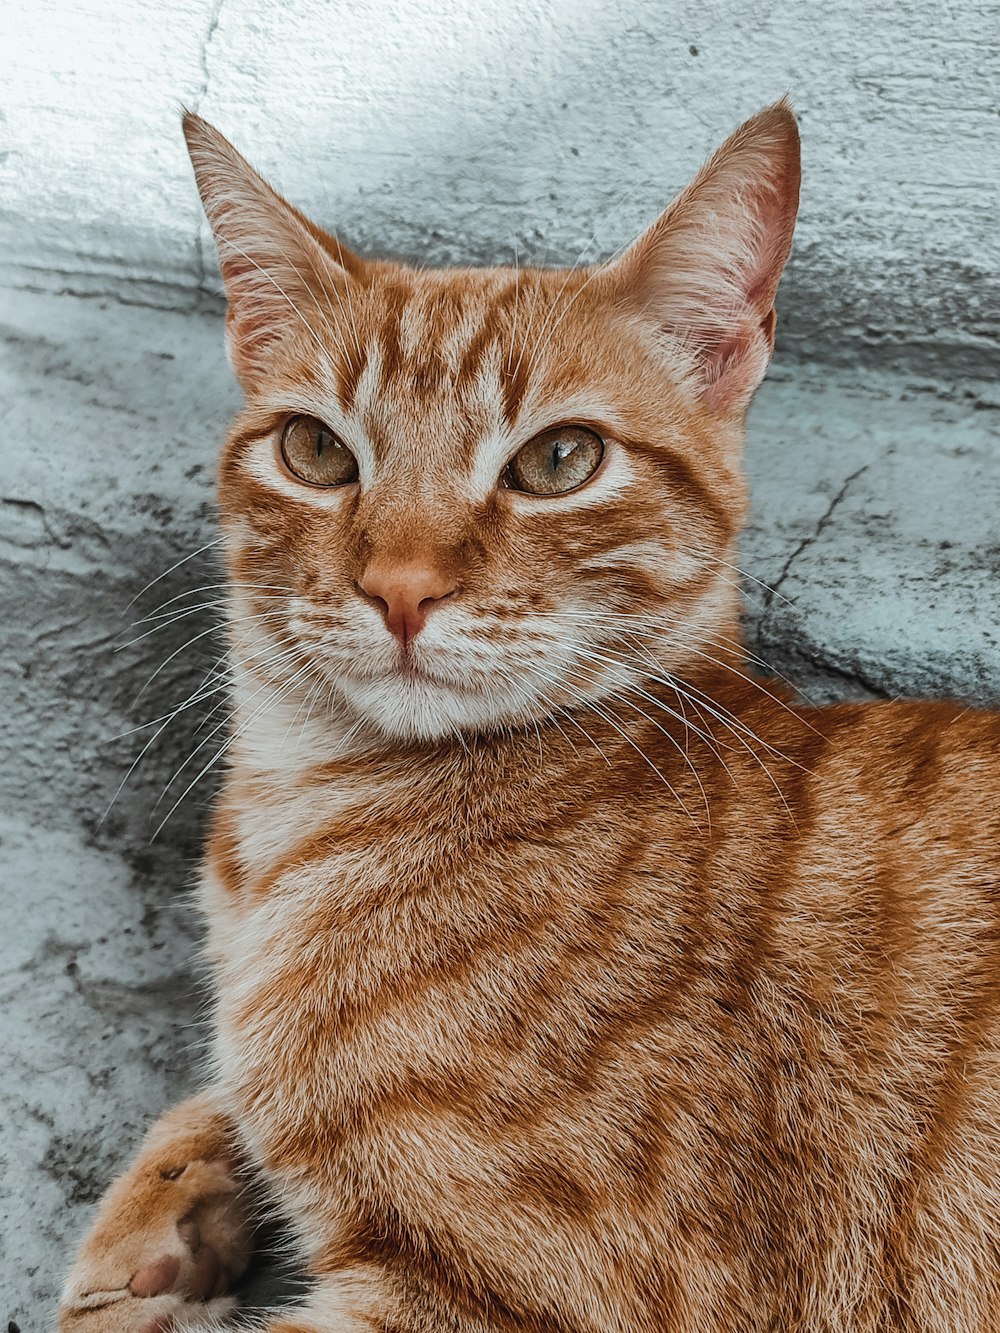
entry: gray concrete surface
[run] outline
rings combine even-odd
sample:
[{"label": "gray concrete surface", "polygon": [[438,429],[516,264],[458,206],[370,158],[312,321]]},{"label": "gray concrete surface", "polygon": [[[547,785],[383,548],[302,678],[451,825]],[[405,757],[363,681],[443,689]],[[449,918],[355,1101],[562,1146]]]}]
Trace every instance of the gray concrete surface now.
[{"label": "gray concrete surface", "polygon": [[131,0],[34,0],[6,7],[0,66],[0,278],[17,286],[118,294],[187,309],[214,283],[214,268],[175,120],[182,100],[215,121],[301,205],[365,250],[437,261],[508,259],[513,251],[550,263],[610,252],[652,219],[705,155],[756,108],[789,91],[801,118],[806,169],[802,215],[788,279],[781,338],[828,361],[920,359],[927,373],[987,373],[1000,307],[1000,184],[996,92],[1000,63],[1000,29],[993,0],[787,0],[780,5],[757,0],[516,0],[484,5],[425,0],[176,0],[140,5]]},{"label": "gray concrete surface", "polygon": [[[143,586],[213,537],[212,483],[218,440],[238,396],[225,365],[220,318],[62,296],[6,293],[0,347],[0,669],[2,677],[0,796],[0,934],[6,954],[0,1024],[4,1055],[0,1121],[0,1307],[24,1332],[46,1327],[67,1254],[96,1197],[158,1111],[192,1085],[198,1067],[200,994],[194,959],[197,931],[185,898],[210,781],[199,783],[154,842],[149,840],[166,806],[154,807],[164,784],[205,732],[195,730],[211,704],[178,717],[138,765],[103,824],[100,818],[149,731],[121,736],[184,699],[216,657],[210,608],[122,649],[147,627],[129,623],[187,589],[195,606],[216,595],[192,591],[217,580],[210,551],[181,565],[129,608]],[[877,371],[837,371],[784,359],[764,384],[752,412],[747,457],[756,499],[742,564],[776,593],[748,580],[749,625],[761,653],[817,697],[955,693],[977,701],[1000,700],[1000,531],[995,514],[1000,487],[1000,399],[995,388],[967,381],[949,387]],[[156,666],[197,635],[140,694]]]}]

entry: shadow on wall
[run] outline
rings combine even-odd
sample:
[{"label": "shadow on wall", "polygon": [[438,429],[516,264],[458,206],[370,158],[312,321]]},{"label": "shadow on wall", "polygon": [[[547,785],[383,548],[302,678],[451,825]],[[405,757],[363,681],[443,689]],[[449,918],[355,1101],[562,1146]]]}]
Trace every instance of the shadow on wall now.
[{"label": "shadow on wall", "polygon": [[[12,758],[0,778],[9,805],[30,807],[36,818],[79,825],[96,846],[111,846],[133,859],[137,874],[169,882],[166,866],[182,867],[196,845],[209,774],[192,788],[151,844],[151,834],[222,740],[220,695],[201,688],[222,650],[217,634],[220,574],[211,548],[191,554],[216,539],[213,499],[214,469],[225,422],[238,401],[225,361],[220,319],[132,308],[120,304],[37,296],[12,299],[1,377],[8,432],[4,465],[2,618],[10,680],[2,725]],[[203,697],[203,701],[167,720],[183,699]],[[139,759],[117,798],[114,792],[134,759]]]},{"label": "shadow on wall", "polygon": [[[0,1293],[9,1320],[27,1330],[45,1322],[89,1208],[127,1158],[150,1118],[193,1087],[204,1059],[203,994],[196,962],[200,929],[188,901],[212,776],[206,770],[151,842],[159,821],[222,743],[216,693],[162,725],[180,702],[196,693],[222,648],[215,633],[218,569],[211,550],[186,558],[216,538],[212,495],[219,442],[238,397],[225,363],[221,320],[102,301],[16,293],[5,299],[0,394],[5,428],[0,444],[0,660],[4,705],[0,712],[0,874],[7,983],[0,1020],[5,1069],[0,1106],[7,1133],[0,1144],[0,1211],[6,1219]],[[149,738],[154,739],[117,796],[116,789]]]}]

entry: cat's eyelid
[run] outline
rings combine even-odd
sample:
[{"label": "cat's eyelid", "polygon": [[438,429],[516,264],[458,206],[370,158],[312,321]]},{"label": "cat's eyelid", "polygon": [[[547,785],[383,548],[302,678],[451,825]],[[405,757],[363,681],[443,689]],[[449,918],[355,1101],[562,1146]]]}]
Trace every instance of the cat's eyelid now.
[{"label": "cat's eyelid", "polygon": [[492,493],[509,464],[518,451],[537,436],[557,428],[575,426],[594,431],[608,447],[621,439],[625,431],[625,424],[607,404],[581,397],[555,405],[544,412],[524,413],[517,420],[513,429],[499,430],[484,437],[477,448],[472,469],[472,487],[475,494],[483,496]]},{"label": "cat's eyelid", "polygon": [[307,483],[295,476],[281,458],[281,429],[261,435],[248,444],[240,459],[240,465],[245,473],[271,491],[276,492],[297,503],[311,504],[326,509],[335,508],[343,503],[343,495],[355,492],[355,484],[327,486]]},{"label": "cat's eyelid", "polygon": [[311,417],[320,422],[353,453],[358,463],[359,479],[362,484],[370,484],[375,466],[374,452],[368,439],[356,420],[346,414],[332,397],[322,401],[303,395],[287,394],[263,400],[262,405],[266,410],[273,411],[275,418],[275,435],[279,438],[282,429],[289,419],[298,415]]},{"label": "cat's eyelid", "polygon": [[505,495],[512,503],[539,512],[556,508],[561,510],[603,505],[623,494],[635,478],[635,470],[626,450],[615,446],[615,442],[605,439],[604,454],[594,473],[578,486],[564,492],[539,494],[501,486]]},{"label": "cat's eyelid", "polygon": [[541,435],[553,435],[560,431],[582,430],[596,434],[605,444],[619,439],[619,431],[604,422],[582,419],[557,420],[545,425],[513,443],[508,456],[508,462],[523,448]]}]

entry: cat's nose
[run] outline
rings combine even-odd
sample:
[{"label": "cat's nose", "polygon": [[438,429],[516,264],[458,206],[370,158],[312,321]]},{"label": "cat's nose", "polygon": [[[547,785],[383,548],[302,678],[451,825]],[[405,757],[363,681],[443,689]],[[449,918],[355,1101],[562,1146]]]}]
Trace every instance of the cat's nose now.
[{"label": "cat's nose", "polygon": [[422,630],[429,613],[437,603],[453,595],[457,587],[455,581],[442,571],[432,566],[417,563],[404,565],[373,562],[365,571],[358,584],[364,594],[378,606],[389,629],[404,648]]}]

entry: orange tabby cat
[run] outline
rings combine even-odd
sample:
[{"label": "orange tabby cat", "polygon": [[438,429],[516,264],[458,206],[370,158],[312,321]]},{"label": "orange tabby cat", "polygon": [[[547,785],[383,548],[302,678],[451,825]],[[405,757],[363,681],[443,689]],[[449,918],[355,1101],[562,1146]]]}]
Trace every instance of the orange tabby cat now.
[{"label": "orange tabby cat", "polygon": [[799,179],[797,127],[783,102],[744,124],[648,232],[617,260],[580,271],[426,270],[356,258],[278,197],[215,130],[193,115],[184,122],[200,190],[220,248],[232,359],[248,399],[226,443],[219,489],[231,586],[232,744],[202,881],[215,989],[214,1079],[204,1094],[166,1115],[103,1204],[65,1289],[59,1326],[68,1333],[138,1333],[217,1325],[253,1245],[243,1180],[261,1176],[290,1225],[315,1284],[301,1307],[273,1315],[269,1333],[714,1333],[1000,1329],[1000,718],[942,704],[896,703],[799,711],[750,678],[730,561],[747,502],[739,458],[743,417],[773,348],[775,293],[791,242]]}]

